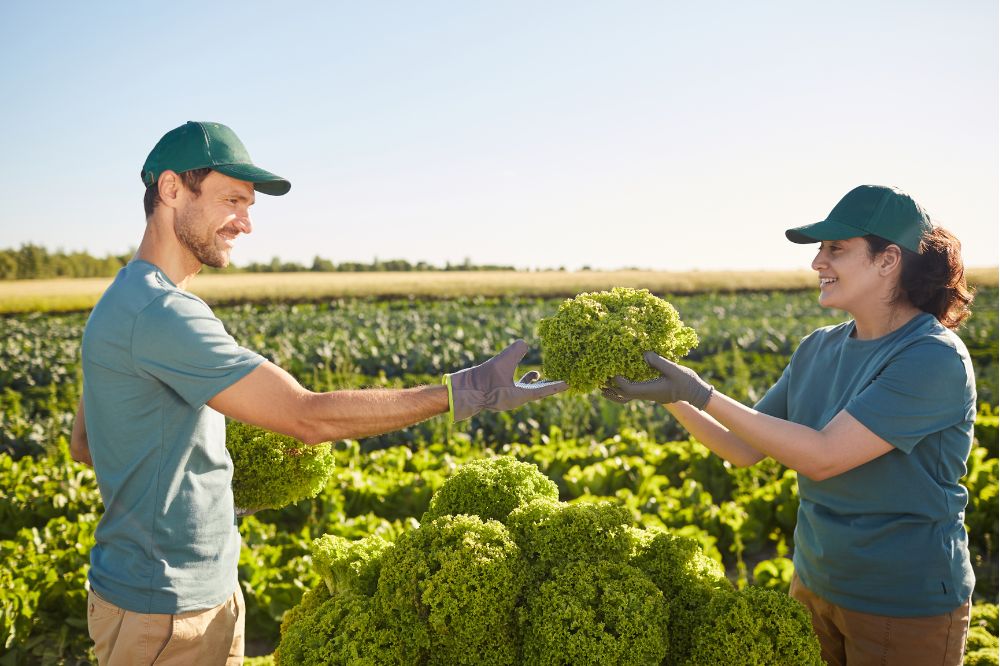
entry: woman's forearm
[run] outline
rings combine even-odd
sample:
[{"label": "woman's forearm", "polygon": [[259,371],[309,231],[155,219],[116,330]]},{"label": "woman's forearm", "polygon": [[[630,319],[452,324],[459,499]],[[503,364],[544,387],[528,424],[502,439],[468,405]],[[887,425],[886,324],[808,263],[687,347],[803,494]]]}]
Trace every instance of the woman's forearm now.
[{"label": "woman's forearm", "polygon": [[664,406],[693,437],[715,453],[737,467],[753,465],[764,457],[763,453],[751,446],[708,414],[697,409],[685,402],[675,402]]},{"label": "woman's forearm", "polygon": [[842,410],[821,431],[758,412],[718,392],[713,392],[704,410],[726,427],[730,433],[750,447],[813,480],[822,480],[845,472],[891,451],[893,446],[870,431],[846,411]]}]

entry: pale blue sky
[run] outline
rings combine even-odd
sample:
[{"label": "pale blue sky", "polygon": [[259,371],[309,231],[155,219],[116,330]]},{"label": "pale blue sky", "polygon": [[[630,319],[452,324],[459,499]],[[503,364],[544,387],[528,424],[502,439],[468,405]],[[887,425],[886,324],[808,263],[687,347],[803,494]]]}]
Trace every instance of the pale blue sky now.
[{"label": "pale blue sky", "polygon": [[967,265],[998,264],[998,5],[995,0],[939,1],[737,2],[610,1],[494,2],[247,2],[97,3],[8,1],[0,9],[0,248],[33,241],[54,249],[121,253],[139,242],[143,226],[139,170],[149,149],[164,132],[190,119],[222,121],[239,133],[257,163],[289,179],[294,187],[285,197],[257,196],[254,234],[237,242],[235,263],[281,258],[307,262],[316,254],[338,261],[380,258],[510,264],[520,267],[636,266],[670,270],[808,267],[814,248],[786,242],[783,229],[822,219],[845,192],[861,183],[891,184],[908,191],[964,242]]}]

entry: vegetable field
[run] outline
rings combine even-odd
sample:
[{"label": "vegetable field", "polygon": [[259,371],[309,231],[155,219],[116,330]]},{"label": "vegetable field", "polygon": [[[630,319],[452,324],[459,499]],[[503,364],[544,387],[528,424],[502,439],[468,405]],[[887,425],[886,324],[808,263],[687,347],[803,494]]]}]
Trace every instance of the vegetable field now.
[{"label": "vegetable field", "polygon": [[[247,609],[248,654],[268,655],[278,646],[281,619],[323,580],[309,545],[325,534],[353,540],[376,535],[390,542],[417,528],[434,494],[463,463],[502,455],[534,465],[556,485],[559,500],[573,507],[610,501],[624,508],[635,527],[660,528],[694,539],[736,587],[787,588],[798,498],[795,474],[768,459],[752,468],[735,470],[686,437],[663,409],[638,404],[618,405],[593,394],[563,394],[506,414],[487,413],[452,427],[440,417],[403,431],[364,440],[333,443],[335,473],[318,495],[278,510],[265,510],[239,520],[244,542],[239,568]],[[0,666],[34,663],[82,663],[88,659],[84,584],[94,529],[102,509],[92,470],[69,460],[66,447],[80,388],[79,344],[86,313],[9,315],[0,318],[0,603]],[[441,373],[481,362],[519,336],[532,346],[525,365],[541,365],[536,325],[557,311],[562,299],[511,297],[432,299],[344,299],[316,303],[224,306],[215,310],[239,342],[273,360],[314,390],[437,383]],[[813,292],[762,291],[752,293],[665,295],[701,340],[685,361],[718,389],[750,405],[777,379],[800,339],[816,327],[843,320],[818,306]],[[997,604],[997,505],[998,301],[995,286],[979,289],[973,316],[960,331],[974,359],[981,410],[966,482],[971,495],[966,519],[977,577],[975,602]],[[996,645],[996,610],[985,609],[969,647]]]}]

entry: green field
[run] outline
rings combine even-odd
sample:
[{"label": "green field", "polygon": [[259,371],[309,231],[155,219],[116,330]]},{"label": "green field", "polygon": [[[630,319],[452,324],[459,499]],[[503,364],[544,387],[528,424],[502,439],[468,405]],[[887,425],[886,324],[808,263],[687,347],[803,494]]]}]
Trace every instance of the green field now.
[{"label": "green field", "polygon": [[[439,417],[398,433],[335,444],[337,472],[318,496],[279,510],[263,511],[239,523],[244,542],[239,574],[247,604],[247,628],[252,654],[269,654],[278,642],[280,620],[318,580],[308,554],[310,540],[328,533],[355,539],[378,533],[391,540],[417,524],[434,492],[461,463],[497,453],[534,464],[559,487],[560,500],[576,503],[609,500],[626,506],[638,527],[669,530],[695,538],[704,552],[723,565],[732,582],[785,590],[798,496],[794,473],[771,461],[746,469],[732,469],[684,434],[662,408],[635,403],[622,406],[591,395],[559,395],[506,414],[486,413],[454,426]],[[102,509],[92,471],[66,459],[65,446],[80,391],[79,343],[88,311],[0,316],[0,492],[0,645],[11,657],[0,663],[73,663],[87,656],[84,583],[94,527]],[[368,279],[366,298],[325,297],[297,303],[278,302],[220,305],[215,311],[240,343],[272,359],[314,390],[372,386],[405,386],[438,382],[441,373],[483,361],[515,338],[524,337],[532,347],[524,365],[539,366],[536,322],[554,312],[562,299],[509,295],[497,286],[495,294],[445,298],[444,286],[462,288],[461,280],[437,284],[435,298],[389,298],[390,288],[376,296]],[[845,315],[818,307],[811,281],[801,289],[734,292],[735,277],[724,292],[676,293],[668,297],[702,341],[685,361],[722,391],[748,404],[754,402],[777,378],[801,338],[818,326],[842,321]],[[970,503],[966,518],[977,577],[976,602],[996,601],[998,336],[998,291],[995,285],[981,286],[971,319],[959,330],[973,357],[982,414],[976,427],[977,445],[969,464]],[[535,279],[572,280],[582,274],[541,273]],[[217,276],[232,288],[240,278],[274,279],[263,276]],[[575,293],[580,283],[557,283]]]}]

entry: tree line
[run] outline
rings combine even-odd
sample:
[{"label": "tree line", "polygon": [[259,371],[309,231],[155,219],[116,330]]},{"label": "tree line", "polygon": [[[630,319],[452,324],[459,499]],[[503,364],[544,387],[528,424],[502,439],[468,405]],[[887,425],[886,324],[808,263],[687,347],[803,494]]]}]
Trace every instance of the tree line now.
[{"label": "tree line", "polygon": [[[99,277],[113,277],[133,256],[134,250],[119,255],[109,254],[103,257],[95,257],[86,252],[65,252],[61,250],[51,252],[42,246],[28,243],[16,249],[0,249],[0,280]],[[381,260],[376,258],[369,262],[346,261],[337,263],[316,255],[310,265],[284,261],[277,257],[266,263],[252,262],[242,266],[232,265],[225,269],[214,269],[206,267],[204,272],[217,273],[296,272],[352,272],[427,271],[514,270],[513,266],[485,264],[481,265],[473,264],[468,258],[459,263],[448,262],[443,266],[438,266],[422,261],[414,263],[404,259]]]}]

